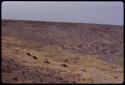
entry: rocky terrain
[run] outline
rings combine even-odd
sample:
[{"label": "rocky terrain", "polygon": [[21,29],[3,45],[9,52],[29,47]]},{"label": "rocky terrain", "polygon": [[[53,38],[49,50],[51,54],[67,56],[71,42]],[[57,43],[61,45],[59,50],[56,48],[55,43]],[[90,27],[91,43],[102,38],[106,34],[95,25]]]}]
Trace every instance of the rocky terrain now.
[{"label": "rocky terrain", "polygon": [[76,23],[54,22],[41,21],[7,20],[2,20],[2,24],[1,22],[2,28],[2,64],[2,82],[5,83],[81,83],[95,84],[100,83],[123,83],[123,77],[124,73],[123,68],[124,59],[123,54],[123,26],[111,25],[90,24],[80,23]]}]

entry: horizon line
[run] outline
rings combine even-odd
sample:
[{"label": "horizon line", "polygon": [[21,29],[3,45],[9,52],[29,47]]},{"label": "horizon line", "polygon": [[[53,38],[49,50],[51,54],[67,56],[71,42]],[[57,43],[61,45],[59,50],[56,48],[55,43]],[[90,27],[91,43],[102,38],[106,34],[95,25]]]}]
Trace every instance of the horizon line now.
[{"label": "horizon line", "polygon": [[74,22],[70,21],[72,22],[68,21],[57,21],[45,20],[41,21],[43,20],[35,20],[25,19],[27,20],[23,19],[0,19],[3,20],[7,20],[20,21],[27,21],[40,22],[44,22],[57,23],[68,23],[72,24],[70,23],[75,24],[85,24],[98,25],[103,25],[116,26],[123,26],[125,25],[120,25],[108,24],[102,24],[94,23],[90,23],[78,22]]}]

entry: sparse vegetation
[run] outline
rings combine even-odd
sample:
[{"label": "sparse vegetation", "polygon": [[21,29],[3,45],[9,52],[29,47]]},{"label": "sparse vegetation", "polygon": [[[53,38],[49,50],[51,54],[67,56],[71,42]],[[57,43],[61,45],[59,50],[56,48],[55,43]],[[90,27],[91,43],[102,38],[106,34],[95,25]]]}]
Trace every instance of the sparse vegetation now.
[{"label": "sparse vegetation", "polygon": [[72,83],[76,84],[81,83],[87,83],[91,84],[102,83],[122,83],[123,81],[123,73],[124,75],[123,68],[123,26],[103,25],[92,24],[72,23],[48,22],[40,21],[36,22],[30,21],[6,20],[2,20],[2,82],[7,83]]}]

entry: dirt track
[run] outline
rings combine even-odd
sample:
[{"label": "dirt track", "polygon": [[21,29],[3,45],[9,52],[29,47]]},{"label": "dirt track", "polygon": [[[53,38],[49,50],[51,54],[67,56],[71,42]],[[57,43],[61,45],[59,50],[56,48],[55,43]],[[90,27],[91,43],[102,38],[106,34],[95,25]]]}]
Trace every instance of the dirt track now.
[{"label": "dirt track", "polygon": [[103,25],[93,24],[71,23],[46,22],[30,21],[6,20],[2,20],[2,82],[5,83],[122,83],[123,81],[123,26]]}]

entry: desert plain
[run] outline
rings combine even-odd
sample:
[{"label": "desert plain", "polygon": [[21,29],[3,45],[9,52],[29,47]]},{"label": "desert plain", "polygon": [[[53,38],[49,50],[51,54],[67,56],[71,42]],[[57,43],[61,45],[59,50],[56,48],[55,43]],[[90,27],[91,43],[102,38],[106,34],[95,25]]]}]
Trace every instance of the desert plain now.
[{"label": "desert plain", "polygon": [[1,26],[2,40],[2,68],[1,66],[2,82],[5,83],[69,83],[73,84],[75,83],[82,84],[86,83],[90,84],[107,83],[115,84],[118,83],[123,83],[124,68],[123,45],[123,26],[113,25],[92,24],[82,23],[59,22],[39,21],[17,20],[2,20]]}]

